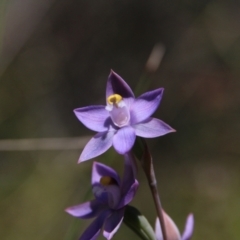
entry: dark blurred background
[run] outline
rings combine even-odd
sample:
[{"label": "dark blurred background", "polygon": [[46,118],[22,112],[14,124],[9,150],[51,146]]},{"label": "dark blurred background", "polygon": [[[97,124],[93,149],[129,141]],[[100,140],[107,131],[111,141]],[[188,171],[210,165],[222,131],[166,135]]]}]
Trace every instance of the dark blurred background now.
[{"label": "dark blurred background", "polygon": [[[154,116],[160,118],[175,128],[178,132],[156,139],[148,140],[154,159],[163,206],[182,231],[188,213],[193,211],[196,223],[193,239],[240,240],[240,148],[240,2],[232,0],[215,1],[211,0],[194,1],[184,0],[177,1],[155,0],[150,1],[132,0],[113,1],[101,0],[69,0],[43,0],[39,1],[21,0],[10,1],[0,0],[0,239],[7,240],[77,239],[90,222],[76,219],[63,212],[66,207],[91,199],[90,186],[91,161],[77,165],[77,161],[83,147],[89,137],[94,134],[80,123],[71,111],[75,108],[95,104],[104,104],[106,81],[111,68],[121,75],[138,94],[159,87],[165,87],[164,97],[159,108]],[[139,180],[141,185],[133,204],[154,224],[156,214],[144,174],[139,167]],[[111,149],[96,160],[109,164],[121,172],[123,160]],[[114,239],[138,239],[135,235],[123,224]]]}]

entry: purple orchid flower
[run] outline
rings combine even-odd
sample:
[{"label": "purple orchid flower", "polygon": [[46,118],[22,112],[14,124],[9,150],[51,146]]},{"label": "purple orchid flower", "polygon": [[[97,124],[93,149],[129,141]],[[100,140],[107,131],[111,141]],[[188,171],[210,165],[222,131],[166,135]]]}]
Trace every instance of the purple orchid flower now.
[{"label": "purple orchid flower", "polygon": [[[181,236],[177,227],[171,218],[163,211],[164,222],[165,224],[167,236],[167,240],[190,240],[192,236],[194,227],[194,219],[193,214],[189,214],[187,218],[184,231],[182,235],[183,236]],[[156,220],[155,226],[155,230],[156,240],[163,240],[163,238],[160,223],[158,217]]]},{"label": "purple orchid flower", "polygon": [[85,161],[100,155],[109,149],[113,145],[116,151],[120,154],[124,154],[131,150],[134,144],[136,136],[147,138],[152,138],[161,136],[171,132],[176,131],[161,120],[150,117],[155,111],[160,103],[163,92],[163,88],[158,89],[144,93],[136,99],[131,89],[125,81],[118,75],[114,72],[112,70],[108,78],[106,90],[106,99],[107,103],[106,106],[101,105],[95,106],[91,106],[75,109],[74,112],[79,120],[88,128],[94,131],[98,132],[86,145],[80,157],[79,162]]},{"label": "purple orchid flower", "polygon": [[125,206],[130,202],[131,202],[137,190],[139,184],[135,178],[131,164],[131,160],[129,155],[125,155],[125,160],[124,173],[122,181],[116,171],[109,167],[103,164],[96,162],[94,162],[92,169],[92,189],[95,199],[78,205],[67,208],[65,211],[75,217],[86,219],[95,217],[95,219],[89,227],[85,231],[80,238],[80,240],[93,240],[97,238],[100,232],[103,227],[103,234],[106,239],[111,239],[121,225],[124,216]]}]

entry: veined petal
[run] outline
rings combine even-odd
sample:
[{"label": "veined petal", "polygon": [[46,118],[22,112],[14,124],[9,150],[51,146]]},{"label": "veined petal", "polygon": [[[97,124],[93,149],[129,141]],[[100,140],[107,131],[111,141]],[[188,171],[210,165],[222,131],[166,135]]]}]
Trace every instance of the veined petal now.
[{"label": "veined petal", "polygon": [[125,208],[122,208],[122,209],[115,211],[112,214],[109,218],[107,218],[105,222],[103,234],[106,239],[110,240],[117,231],[119,228],[122,222],[124,214]]},{"label": "veined petal", "polygon": [[93,164],[92,171],[92,185],[99,183],[100,183],[101,178],[105,176],[108,176],[112,178],[120,185],[120,178],[116,171],[110,167],[104,164],[98,162],[94,162]]},{"label": "veined petal", "polygon": [[159,105],[162,98],[163,93],[164,89],[162,88],[160,88],[155,90],[147,92],[143,94],[139,97],[132,103],[130,113],[131,111],[131,124],[135,124],[143,121],[151,116],[156,110]]},{"label": "veined petal", "polygon": [[77,118],[88,128],[94,131],[101,132],[107,131],[108,129],[109,121],[106,120],[109,118],[110,118],[109,113],[105,108],[105,106],[86,106],[88,107],[79,108],[75,109],[74,112]]},{"label": "veined petal", "polygon": [[66,211],[66,212],[75,217],[76,217],[84,219],[92,218],[98,215],[99,213],[103,208],[103,207],[97,200],[94,200],[70,207],[64,210]]},{"label": "veined petal", "polygon": [[115,131],[109,131],[107,132],[102,132],[98,133],[92,138],[90,140],[86,145],[81,154],[79,159],[78,163],[85,161],[98,156],[105,152],[106,151],[112,146],[112,142]]},{"label": "veined petal", "polygon": [[148,138],[152,138],[157,137],[173,132],[175,132],[175,130],[169,126],[169,125],[162,121],[158,119],[154,118],[148,118],[148,119],[144,121],[133,126],[132,126],[135,130],[136,135],[141,137]]},{"label": "veined petal", "polygon": [[90,225],[84,232],[79,239],[80,240],[95,240],[99,234],[104,223],[104,222],[109,215],[110,213],[110,211],[108,210],[104,211],[90,224]]},{"label": "veined petal", "polygon": [[[167,235],[167,239],[172,240],[181,240],[181,237],[178,229],[176,225],[170,217],[163,211],[163,215],[166,231]],[[157,217],[155,225],[155,229],[156,239],[159,240],[163,240],[162,232],[159,219]]]},{"label": "veined petal", "polygon": [[190,240],[192,236],[194,227],[194,219],[193,214],[189,214],[187,218],[184,231],[182,235],[182,240]]},{"label": "veined petal", "polygon": [[137,180],[134,180],[134,182],[125,194],[126,195],[122,196],[121,201],[118,206],[118,208],[122,208],[122,207],[127,205],[127,204],[131,202],[135,195],[137,191],[139,184]]},{"label": "veined petal", "polygon": [[134,144],[136,136],[135,134],[135,130],[130,126],[128,126],[120,128],[114,136],[113,139],[113,145],[116,151],[120,154],[124,154],[130,151]]},{"label": "veined petal", "polygon": [[106,90],[106,98],[113,94],[119,94],[121,97],[126,98],[134,98],[134,95],[131,89],[127,83],[117,74],[113,71],[111,70],[110,74],[108,78]]}]

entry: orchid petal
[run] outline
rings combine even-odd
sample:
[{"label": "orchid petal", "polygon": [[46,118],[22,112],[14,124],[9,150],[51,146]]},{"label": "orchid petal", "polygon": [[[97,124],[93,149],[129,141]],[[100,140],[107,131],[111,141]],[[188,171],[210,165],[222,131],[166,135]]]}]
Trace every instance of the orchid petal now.
[{"label": "orchid petal", "polygon": [[66,211],[66,212],[75,217],[81,218],[84,219],[92,218],[98,215],[99,211],[102,210],[102,206],[97,200],[94,200],[70,207],[64,210]]},{"label": "orchid petal", "polygon": [[107,218],[105,222],[103,234],[106,239],[110,240],[117,231],[119,228],[123,220],[123,219],[125,208],[123,208],[117,211],[114,211],[112,215],[108,218]]},{"label": "orchid petal", "polygon": [[135,195],[137,191],[139,184],[137,180],[134,181],[134,182],[125,194],[126,195],[122,196],[121,201],[118,206],[118,208],[120,208],[127,205],[130,201],[131,202]]},{"label": "orchid petal", "polygon": [[104,222],[109,215],[110,212],[109,211],[105,211],[101,213],[90,225],[84,232],[79,239],[80,240],[95,240],[99,234],[104,223]]},{"label": "orchid petal", "polygon": [[121,189],[116,185],[113,184],[106,186],[106,190],[108,193],[108,206],[112,209],[116,209],[116,207],[117,207],[119,203],[122,198],[121,193]]},{"label": "orchid petal", "polygon": [[148,138],[152,138],[157,137],[173,132],[175,132],[175,130],[169,126],[169,125],[162,121],[158,119],[154,118],[149,118],[143,122],[137,124],[133,126],[132,126],[135,130],[136,135],[141,137]]},{"label": "orchid petal", "polygon": [[101,178],[105,176],[108,176],[112,178],[120,185],[120,178],[116,171],[110,167],[104,164],[98,162],[94,162],[92,169],[92,185],[95,185],[96,183],[100,183]]},{"label": "orchid petal", "polygon": [[155,225],[155,232],[156,240],[163,240],[163,237],[160,223],[159,218],[156,218]]},{"label": "orchid petal", "polygon": [[137,172],[135,160],[133,154],[130,152],[124,155],[124,170],[122,182],[122,187],[121,185],[122,191],[122,195],[125,196],[131,187],[135,182],[136,170]]},{"label": "orchid petal", "polygon": [[187,218],[184,231],[182,235],[182,240],[190,240],[192,236],[194,227],[194,219],[193,214],[189,214]]},{"label": "orchid petal", "polygon": [[134,124],[141,122],[150,117],[156,110],[159,105],[162,98],[163,93],[164,89],[162,88],[160,88],[155,90],[147,92],[143,94],[134,101],[131,106],[131,123]]},{"label": "orchid petal", "polygon": [[107,130],[108,130],[109,122],[107,119],[110,118],[109,113],[105,108],[105,106],[87,106],[89,107],[78,108],[74,110],[74,112],[77,118],[88,128],[94,131],[99,132],[103,132]]},{"label": "orchid petal", "polygon": [[128,84],[117,74],[113,71],[111,71],[109,76],[108,78],[106,90],[106,98],[113,94],[118,94],[124,98],[134,98],[134,94]]},{"label": "orchid petal", "polygon": [[113,139],[113,145],[116,151],[120,154],[124,154],[130,151],[134,144],[136,136],[135,134],[135,130],[130,126],[128,126],[120,128],[114,136]]},{"label": "orchid petal", "polygon": [[80,157],[78,163],[85,161],[98,156],[107,151],[112,145],[112,140],[115,132],[113,131],[110,131],[106,132],[102,132],[98,133],[92,138],[90,140],[86,145],[82,152]]}]

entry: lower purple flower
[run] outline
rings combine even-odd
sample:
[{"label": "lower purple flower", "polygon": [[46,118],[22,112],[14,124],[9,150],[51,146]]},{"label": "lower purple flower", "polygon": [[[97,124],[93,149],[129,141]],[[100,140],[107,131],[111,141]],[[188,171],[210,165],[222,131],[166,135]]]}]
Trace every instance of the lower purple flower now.
[{"label": "lower purple flower", "polygon": [[73,216],[83,219],[96,218],[84,232],[80,238],[80,240],[93,240],[97,238],[103,228],[103,234],[106,239],[111,239],[116,232],[119,228],[122,222],[124,215],[125,207],[134,197],[138,187],[138,181],[135,179],[133,170],[131,160],[128,155],[125,155],[125,163],[123,179],[121,180],[119,176],[115,170],[103,164],[96,162],[93,163],[92,172],[92,189],[95,199],[81,204],[67,208],[68,209],[64,210]]},{"label": "lower purple flower", "polygon": [[[192,236],[194,227],[194,219],[193,214],[189,214],[187,218],[184,231],[182,235],[180,235],[180,233],[176,225],[170,217],[163,211],[163,215],[166,231],[167,236],[167,240],[190,240]],[[159,219],[157,217],[155,225],[155,230],[156,240],[163,240],[163,237]]]}]

